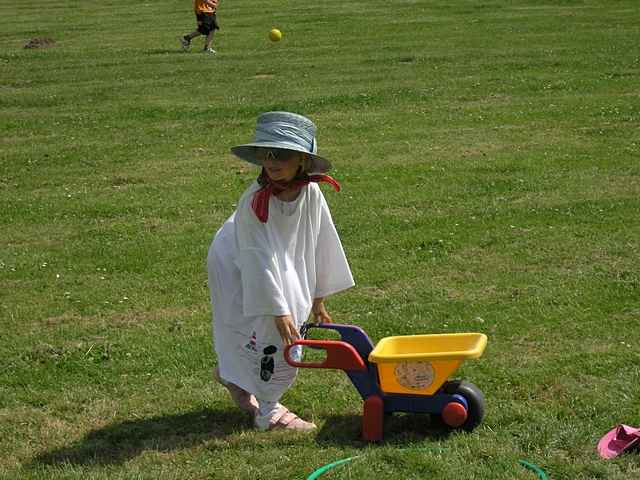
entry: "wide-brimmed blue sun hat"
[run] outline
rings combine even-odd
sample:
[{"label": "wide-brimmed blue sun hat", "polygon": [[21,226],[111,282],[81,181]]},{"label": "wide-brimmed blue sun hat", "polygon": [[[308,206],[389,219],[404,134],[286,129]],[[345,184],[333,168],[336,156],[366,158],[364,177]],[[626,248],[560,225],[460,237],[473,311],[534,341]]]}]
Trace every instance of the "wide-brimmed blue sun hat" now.
[{"label": "wide-brimmed blue sun hat", "polygon": [[261,159],[257,157],[258,148],[271,148],[295,151],[307,154],[311,160],[311,166],[308,173],[326,173],[332,168],[329,159],[317,155],[316,126],[311,120],[301,115],[288,112],[279,111],[264,113],[258,116],[254,141],[250,143],[232,147],[231,152],[238,157],[253,164],[262,165]]}]

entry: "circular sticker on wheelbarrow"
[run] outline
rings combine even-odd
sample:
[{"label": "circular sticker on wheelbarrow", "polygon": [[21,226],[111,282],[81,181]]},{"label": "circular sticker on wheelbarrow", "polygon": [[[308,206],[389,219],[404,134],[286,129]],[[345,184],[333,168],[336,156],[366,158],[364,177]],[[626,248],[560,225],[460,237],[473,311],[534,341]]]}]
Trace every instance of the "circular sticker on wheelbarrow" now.
[{"label": "circular sticker on wheelbarrow", "polygon": [[401,386],[411,389],[421,389],[430,386],[433,382],[435,375],[434,370],[430,362],[415,362],[411,363],[405,362],[396,364],[394,372],[396,379]]}]

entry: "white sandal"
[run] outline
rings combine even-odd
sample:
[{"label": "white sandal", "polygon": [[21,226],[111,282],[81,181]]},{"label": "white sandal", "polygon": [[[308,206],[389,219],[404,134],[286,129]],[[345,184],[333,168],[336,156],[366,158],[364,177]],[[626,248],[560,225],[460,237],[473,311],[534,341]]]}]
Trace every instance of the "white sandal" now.
[{"label": "white sandal", "polygon": [[263,416],[259,415],[259,413],[255,415],[254,423],[257,429],[264,431],[268,430],[281,429],[309,432],[314,430],[317,428],[314,423],[305,421],[282,405],[278,403],[275,413]]}]

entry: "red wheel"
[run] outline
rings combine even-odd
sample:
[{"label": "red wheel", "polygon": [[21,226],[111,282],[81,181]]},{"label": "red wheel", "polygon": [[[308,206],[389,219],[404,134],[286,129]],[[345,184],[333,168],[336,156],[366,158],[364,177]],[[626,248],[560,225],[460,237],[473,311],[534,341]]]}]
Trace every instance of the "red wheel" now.
[{"label": "red wheel", "polygon": [[466,421],[468,417],[468,412],[464,405],[458,402],[454,401],[447,404],[442,411],[441,416],[444,423],[453,428],[457,428],[463,425]]}]

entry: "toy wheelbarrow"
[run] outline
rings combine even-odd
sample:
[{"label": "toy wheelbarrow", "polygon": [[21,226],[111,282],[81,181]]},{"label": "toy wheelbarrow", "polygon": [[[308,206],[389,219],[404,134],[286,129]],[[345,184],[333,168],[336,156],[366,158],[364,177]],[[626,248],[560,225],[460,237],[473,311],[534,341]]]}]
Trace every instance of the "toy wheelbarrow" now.
[{"label": "toy wheelbarrow", "polygon": [[[285,348],[284,357],[291,366],[303,368],[341,369],[345,372],[363,399],[363,438],[367,441],[382,441],[384,415],[396,412],[426,413],[441,419],[444,424],[452,428],[471,431],[481,423],[484,416],[485,404],[481,391],[471,383],[449,379],[465,358],[480,358],[486,346],[487,337],[480,333],[460,333],[388,337],[381,339],[375,348],[364,330],[357,326],[327,323],[306,325],[308,329],[319,328],[334,330],[340,334],[341,340],[299,340]],[[316,363],[307,363],[290,358],[290,349],[297,345],[324,350],[327,357]]]}]

